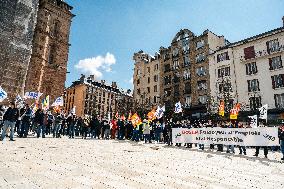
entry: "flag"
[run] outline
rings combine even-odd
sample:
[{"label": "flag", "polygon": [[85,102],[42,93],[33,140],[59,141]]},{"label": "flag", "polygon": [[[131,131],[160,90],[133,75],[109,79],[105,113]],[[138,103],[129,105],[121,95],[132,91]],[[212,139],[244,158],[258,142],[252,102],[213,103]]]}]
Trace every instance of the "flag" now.
[{"label": "flag", "polygon": [[39,106],[39,104],[37,100],[36,102],[31,105],[32,108],[33,106],[32,110],[33,114],[38,110]]},{"label": "flag", "polygon": [[136,113],[132,115],[131,120],[133,126],[135,127],[143,122],[141,120],[140,117],[136,114],[138,113]]},{"label": "flag", "polygon": [[45,98],[45,99],[42,100],[42,109],[46,110],[49,109],[49,96],[48,94]]},{"label": "flag", "polygon": [[224,101],[222,100],[220,101],[219,110],[219,114],[220,116],[224,116]]},{"label": "flag", "polygon": [[54,106],[53,110],[55,111],[53,112],[59,113],[60,111],[60,107],[58,106]]},{"label": "flag", "polygon": [[123,121],[127,118],[124,116],[124,113],[121,117],[121,121],[122,119]]},{"label": "flag", "polygon": [[38,99],[42,94],[43,93],[35,92],[26,92],[25,94],[25,98],[36,99]]},{"label": "flag", "polygon": [[15,99],[16,104],[17,103],[22,101],[23,100],[20,95],[17,95]]},{"label": "flag", "polygon": [[253,115],[255,116],[248,116],[250,119],[250,126],[253,128],[257,128],[257,124],[258,126],[257,121],[257,115]]},{"label": "flag", "polygon": [[4,101],[3,100],[7,98],[7,94],[0,86],[0,102]]},{"label": "flag", "polygon": [[259,119],[263,119],[267,120],[267,116],[268,104],[265,105],[260,108],[259,107],[260,114]]},{"label": "flag", "polygon": [[158,107],[155,113],[155,116],[159,119],[163,117],[165,111],[165,107],[164,105],[161,109],[158,105]]},{"label": "flag", "polygon": [[230,110],[230,119],[235,120],[237,119],[239,111],[240,111],[240,103],[236,103],[238,104],[235,104],[234,108]]},{"label": "flag", "polygon": [[132,121],[131,120],[132,115],[131,110],[128,115],[128,121]]},{"label": "flag", "polygon": [[182,106],[180,102],[179,102],[175,104],[175,108],[174,112],[177,113],[183,112],[182,111]]},{"label": "flag", "polygon": [[57,98],[56,99],[51,106],[63,106],[63,97],[61,96]]},{"label": "flag", "polygon": [[154,109],[147,114],[148,120],[148,121],[152,121],[156,119],[156,114],[155,116],[156,110]]}]

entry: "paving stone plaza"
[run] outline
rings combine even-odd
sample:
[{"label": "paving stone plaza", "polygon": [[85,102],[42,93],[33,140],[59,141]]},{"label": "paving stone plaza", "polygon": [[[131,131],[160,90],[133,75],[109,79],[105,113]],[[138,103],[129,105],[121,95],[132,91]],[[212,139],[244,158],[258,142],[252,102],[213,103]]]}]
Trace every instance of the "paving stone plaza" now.
[{"label": "paving stone plaza", "polygon": [[6,189],[11,188],[27,189],[40,188],[128,188],[222,188],[284,188],[284,164],[278,161],[282,155],[278,152],[273,153],[269,152],[268,159],[263,158],[263,150],[258,158],[252,157],[255,149],[248,149],[248,156],[235,155],[210,151],[207,147],[204,152],[196,149],[197,148],[190,149],[174,147],[161,144],[145,144],[142,142],[138,143],[130,141],[108,140],[82,140],[81,138],[69,139],[64,137],[59,139],[47,138],[16,138],[16,142],[5,141],[1,142],[0,169],[0,188]]}]

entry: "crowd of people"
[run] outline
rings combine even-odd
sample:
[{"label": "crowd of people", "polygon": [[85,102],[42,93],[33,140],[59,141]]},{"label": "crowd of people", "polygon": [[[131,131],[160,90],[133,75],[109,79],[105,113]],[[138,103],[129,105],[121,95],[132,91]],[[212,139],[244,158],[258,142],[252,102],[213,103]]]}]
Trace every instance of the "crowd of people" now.
[{"label": "crowd of people", "polygon": [[[85,115],[82,117],[78,117],[74,114],[71,113],[67,115],[59,111],[55,112],[38,109],[34,112],[28,104],[24,107],[20,109],[16,107],[15,103],[11,102],[9,107],[6,111],[3,107],[0,107],[0,128],[2,129],[1,140],[4,140],[8,133],[7,131],[10,130],[9,136],[11,141],[15,141],[14,136],[14,132],[16,132],[19,138],[27,138],[29,133],[32,133],[38,137],[46,138],[45,136],[50,135],[54,138],[60,138],[63,136],[67,136],[71,139],[77,137],[96,139],[103,139],[107,140],[111,139],[139,141],[143,141],[146,143],[164,143],[168,145],[174,145],[178,147],[182,147],[181,143],[172,144],[172,128],[196,128],[205,127],[242,128],[248,126],[241,124],[233,124],[229,122],[225,123],[225,122],[212,123],[211,121],[199,120],[188,120],[172,121],[172,119],[167,120],[164,122],[160,120],[149,121],[145,119],[140,124],[133,126],[130,120],[118,118],[111,120],[105,119],[95,115]],[[284,160],[284,124],[279,130],[280,147],[263,147],[265,159],[267,157],[269,150],[281,150],[283,156],[281,160]],[[236,153],[234,145],[210,144],[209,148],[212,150],[216,147],[217,151],[229,153]],[[187,143],[183,145],[187,148],[199,147],[200,150],[204,150],[204,144],[197,144]],[[240,154],[246,155],[246,146],[237,146]],[[255,152],[254,156],[258,156],[261,147],[255,147]]]}]

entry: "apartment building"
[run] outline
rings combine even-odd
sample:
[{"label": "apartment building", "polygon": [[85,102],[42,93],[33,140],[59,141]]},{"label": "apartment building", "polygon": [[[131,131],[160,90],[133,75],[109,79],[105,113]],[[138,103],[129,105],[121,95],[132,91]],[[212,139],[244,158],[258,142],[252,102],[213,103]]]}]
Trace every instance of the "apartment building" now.
[{"label": "apartment building", "polygon": [[77,81],[73,82],[71,86],[65,90],[64,103],[64,109],[67,114],[75,107],[77,117],[78,116],[82,116],[86,114],[89,115],[98,115],[102,118],[108,118],[108,115],[113,118],[117,111],[120,114],[130,111],[132,107],[132,97],[129,90],[125,92],[119,89],[115,81],[111,85],[107,84],[105,80],[97,81],[93,75],[86,77],[85,75],[81,75],[81,78]]},{"label": "apartment building", "polygon": [[141,108],[149,110],[156,106],[159,103],[160,99],[160,75],[159,77],[160,71],[160,56],[157,52],[154,57],[141,51],[134,53],[133,59],[135,62],[134,72],[133,79],[134,90],[133,93],[134,103],[136,108]]},{"label": "apartment building", "polygon": [[283,114],[284,102],[284,72],[283,68],[284,50],[284,19],[283,22],[283,27],[278,28],[228,45],[221,48],[209,56],[210,66],[209,65],[211,96],[217,99],[222,99],[224,79],[227,79],[231,85],[231,98],[236,102],[240,102],[242,105],[244,110],[253,111],[265,104],[268,104],[270,114],[270,118],[276,118]]},{"label": "apartment building", "polygon": [[171,46],[167,48],[161,47],[160,52],[161,57],[160,62],[160,77],[162,81],[160,83],[160,91],[163,103],[165,103],[167,109],[173,109],[175,103],[179,101],[184,105],[184,115],[200,118],[198,117],[207,112],[207,105],[208,95],[210,94],[209,81],[209,62],[208,58],[209,52],[213,51],[220,47],[225,45],[225,40],[223,36],[218,36],[208,30],[204,31],[201,35],[197,36],[194,33],[187,29],[183,29],[178,32],[172,41]]}]

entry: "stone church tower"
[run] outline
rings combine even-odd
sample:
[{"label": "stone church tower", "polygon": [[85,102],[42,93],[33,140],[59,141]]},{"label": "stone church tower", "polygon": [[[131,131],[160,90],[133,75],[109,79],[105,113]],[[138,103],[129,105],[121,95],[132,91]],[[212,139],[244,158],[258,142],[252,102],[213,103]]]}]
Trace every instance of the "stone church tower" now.
[{"label": "stone church tower", "polygon": [[46,95],[50,95],[50,101],[53,102],[55,98],[63,94],[66,77],[69,46],[69,39],[71,20],[74,16],[71,12],[72,7],[62,0],[40,0],[36,26],[33,41],[33,45],[32,54],[27,75],[25,87],[25,92],[34,91],[43,93],[42,97],[43,99]]}]

